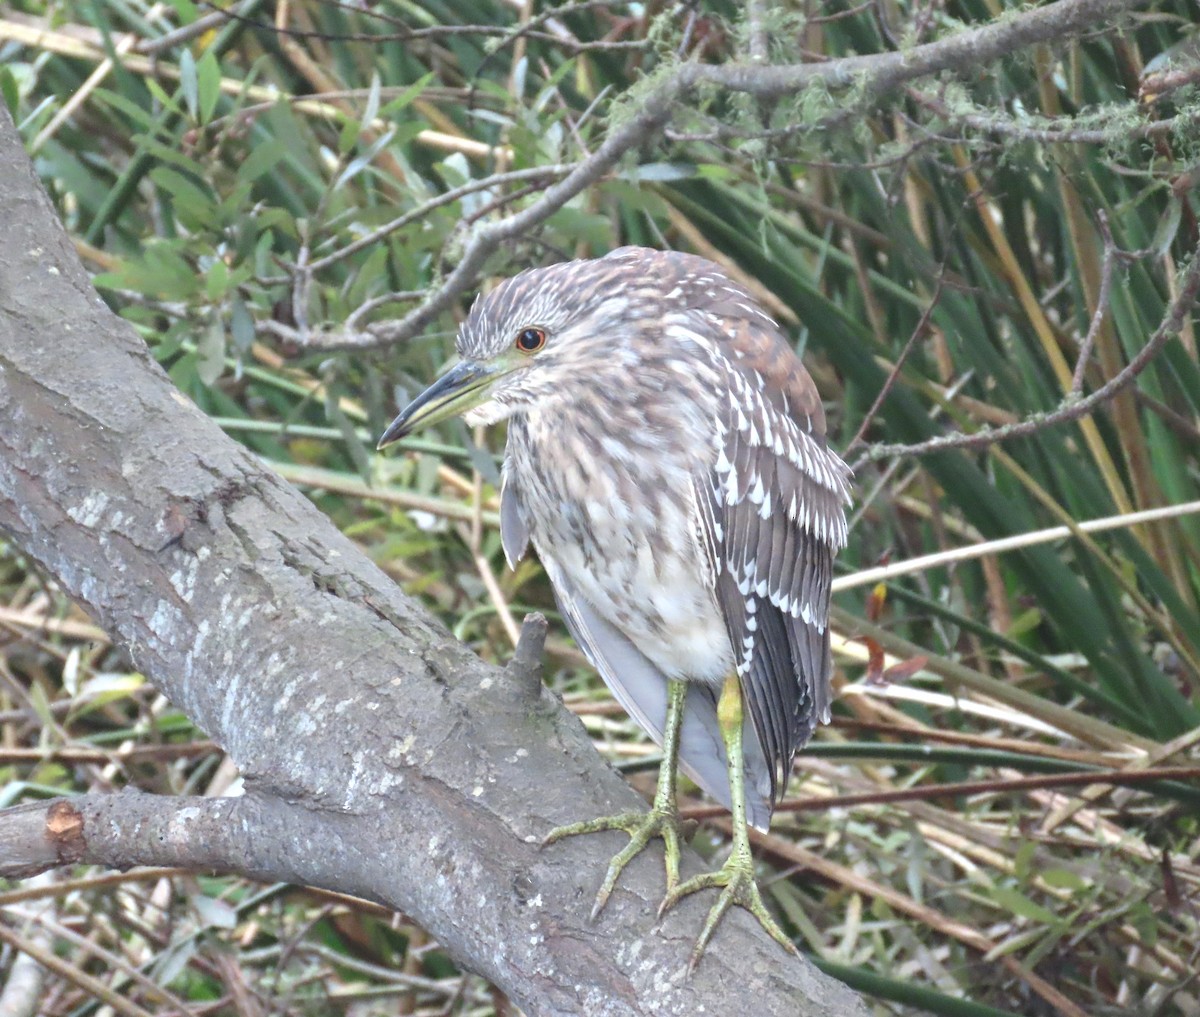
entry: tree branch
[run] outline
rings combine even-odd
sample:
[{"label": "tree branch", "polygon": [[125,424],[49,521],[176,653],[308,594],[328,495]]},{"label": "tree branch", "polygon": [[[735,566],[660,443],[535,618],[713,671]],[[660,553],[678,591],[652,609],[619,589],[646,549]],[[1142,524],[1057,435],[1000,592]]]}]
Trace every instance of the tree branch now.
[{"label": "tree branch", "polygon": [[[319,340],[326,349],[343,343],[360,348],[400,342],[416,336],[474,285],[485,262],[500,246],[529,232],[610,171],[626,153],[652,139],[670,123],[676,105],[704,84],[766,100],[787,97],[816,84],[835,89],[858,85],[863,101],[882,102],[907,82],[949,70],[972,70],[1040,42],[1061,42],[1104,26],[1116,16],[1141,6],[1144,0],[1060,0],[1054,3],[902,51],[841,58],[819,63],[789,65],[681,63],[646,94],[630,118],[609,134],[601,146],[536,201],[511,217],[476,228],[455,268],[421,304],[397,320],[372,324],[363,334],[340,340],[334,334]],[[844,116],[844,108],[830,116]]]},{"label": "tree branch", "polygon": [[[863,464],[888,458],[916,456],[963,448],[982,448],[999,442],[1027,436],[1053,426],[1082,418],[1110,400],[1134,382],[1171,338],[1179,334],[1186,317],[1194,308],[1200,295],[1200,246],[1198,246],[1180,280],[1179,291],[1153,335],[1121,371],[1087,396],[1081,398],[1073,389],[1053,411],[1033,415],[1025,419],[995,428],[985,427],[975,432],[950,434],[911,444],[879,444],[871,446],[854,464],[855,469]],[[1102,305],[1098,305],[1096,313],[1101,313]]]},{"label": "tree branch", "polygon": [[[46,805],[0,814],[19,871],[94,857],[125,863],[173,859],[357,894],[412,916],[464,965],[495,982],[523,1008],[535,1014],[667,1015],[725,1011],[752,1003],[764,1015],[866,1014],[855,994],[781,951],[748,914],[729,914],[695,977],[683,980],[685,961],[709,901],[685,901],[656,928],[662,861],[648,856],[633,862],[599,924],[589,922],[590,901],[618,837],[595,836],[539,850],[540,839],[557,824],[645,804],[595,752],[580,724],[541,686],[482,663],[409,599],[306,499],[232,441],[176,390],[132,328],[112,315],[92,287],[0,103],[0,214],[7,230],[0,265],[0,529],[127,649],[136,666],[228,752],[246,779],[244,799],[177,803],[133,794],[63,803],[47,840]],[[141,815],[123,843],[112,817]],[[684,874],[701,868],[689,851]],[[473,272],[479,254],[458,269]]]},{"label": "tree branch", "polygon": [[959,32],[942,39],[903,50],[839,58],[820,63],[768,66],[731,62],[720,64],[688,65],[680,70],[680,76],[688,79],[688,87],[703,83],[765,99],[781,99],[818,83],[831,88],[858,86],[871,101],[879,101],[910,81],[946,71],[971,71],[1039,43],[1059,42],[1110,26],[1113,18],[1142,6],[1144,0],[1060,0],[1054,3]]}]

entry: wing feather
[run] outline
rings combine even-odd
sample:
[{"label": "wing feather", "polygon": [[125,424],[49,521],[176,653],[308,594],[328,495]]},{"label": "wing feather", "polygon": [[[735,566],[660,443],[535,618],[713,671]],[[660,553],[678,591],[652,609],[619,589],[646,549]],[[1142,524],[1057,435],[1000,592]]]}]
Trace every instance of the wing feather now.
[{"label": "wing feather", "polygon": [[748,714],[771,779],[772,801],[782,795],[795,751],[808,740],[817,723],[828,721],[830,658],[827,624],[834,552],[845,543],[846,526],[843,506],[849,499],[849,469],[824,443],[824,417],[812,381],[767,316],[747,314],[740,319],[697,314],[689,321],[693,330],[712,345],[714,365],[726,381],[729,399],[721,404],[712,467],[695,476],[699,526],[715,568],[714,590],[733,648]]},{"label": "wing feather", "polygon": [[502,473],[500,516],[502,545],[509,568],[514,570],[517,564],[526,554],[530,538],[530,529],[526,518],[517,486],[513,478],[509,464],[506,459]]}]

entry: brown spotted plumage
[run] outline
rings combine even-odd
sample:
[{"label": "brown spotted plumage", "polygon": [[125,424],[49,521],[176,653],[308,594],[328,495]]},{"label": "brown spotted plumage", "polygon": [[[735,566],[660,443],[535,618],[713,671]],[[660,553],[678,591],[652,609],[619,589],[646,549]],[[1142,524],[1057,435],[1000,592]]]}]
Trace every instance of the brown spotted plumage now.
[{"label": "brown spotted plumage", "polygon": [[[570,631],[621,703],[657,741],[668,740],[652,834],[668,838],[668,888],[675,892],[670,835],[660,828],[674,815],[673,741],[684,769],[713,796],[764,829],[787,780],[794,754],[828,716],[830,700],[828,614],[833,555],[845,543],[849,469],[826,445],[824,412],[815,385],[777,326],[750,293],[705,258],[629,247],[595,260],[563,263],[521,273],[477,300],[457,339],[463,364],[399,416],[380,444],[408,432],[419,418],[465,410],[470,424],[509,420],[501,515],[504,550],[513,564],[532,542],[551,580]],[[733,674],[745,709],[737,740],[730,731],[727,676]],[[630,829],[637,849],[645,842],[644,826],[620,817],[580,827]],[[623,851],[601,892],[600,905],[625,860]],[[743,886],[732,899],[756,909]],[[744,795],[730,787],[736,772],[744,782]],[[728,756],[734,743],[745,764]]]}]

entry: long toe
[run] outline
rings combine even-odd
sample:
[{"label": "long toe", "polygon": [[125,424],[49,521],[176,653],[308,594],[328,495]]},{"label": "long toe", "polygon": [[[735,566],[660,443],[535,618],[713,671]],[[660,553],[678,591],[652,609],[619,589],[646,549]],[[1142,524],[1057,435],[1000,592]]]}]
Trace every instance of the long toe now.
[{"label": "long toe", "polygon": [[688,966],[689,975],[695,969],[722,918],[731,905],[737,905],[749,911],[772,937],[792,954],[799,954],[796,946],[780,927],[766,907],[754,877],[753,864],[749,857],[739,858],[735,853],[719,871],[700,874],[680,884],[665,896],[659,909],[659,918],[685,897],[704,889],[721,888],[721,894],[710,910],[691,955]]},{"label": "long toe", "polygon": [[593,921],[604,908],[622,872],[629,863],[656,838],[663,839],[667,893],[672,892],[677,885],[680,860],[680,839],[678,814],[673,810],[653,809],[649,812],[626,813],[563,826],[551,831],[543,841],[544,847],[567,837],[582,834],[618,830],[626,832],[631,837],[627,845],[612,858],[596,897],[591,916]]}]

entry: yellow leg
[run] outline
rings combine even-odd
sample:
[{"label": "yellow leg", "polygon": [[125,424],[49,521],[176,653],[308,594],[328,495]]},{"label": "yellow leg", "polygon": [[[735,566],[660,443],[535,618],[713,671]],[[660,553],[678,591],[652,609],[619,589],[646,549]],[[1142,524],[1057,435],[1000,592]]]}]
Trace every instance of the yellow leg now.
[{"label": "yellow leg", "polygon": [[797,949],[766,909],[756,883],[747,825],[744,785],[743,712],[740,684],[735,674],[725,680],[718,706],[718,718],[727,754],[731,796],[732,830],[732,852],[720,871],[700,874],[669,890],[660,907],[660,915],[691,893],[711,887],[723,887],[721,895],[711,909],[689,960],[689,972],[695,969],[718,923],[730,906],[736,904],[750,911],[769,934],[791,953],[798,954]]},{"label": "yellow leg", "polygon": [[661,837],[664,843],[667,893],[672,892],[678,882],[680,859],[680,843],[679,822],[676,801],[676,771],[681,725],[687,691],[686,681],[672,680],[668,686],[668,702],[663,735],[663,755],[656,792],[650,812],[626,813],[563,826],[552,831],[542,843],[546,846],[568,836],[612,830],[621,830],[629,833],[630,841],[611,861],[594,903],[591,918],[596,918],[607,902],[623,869],[656,837]]}]

